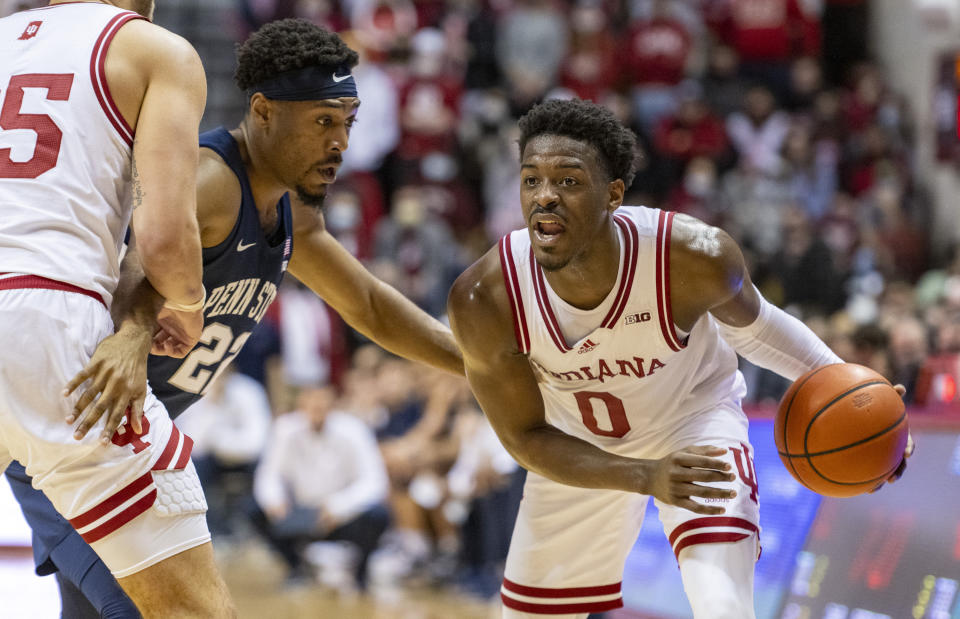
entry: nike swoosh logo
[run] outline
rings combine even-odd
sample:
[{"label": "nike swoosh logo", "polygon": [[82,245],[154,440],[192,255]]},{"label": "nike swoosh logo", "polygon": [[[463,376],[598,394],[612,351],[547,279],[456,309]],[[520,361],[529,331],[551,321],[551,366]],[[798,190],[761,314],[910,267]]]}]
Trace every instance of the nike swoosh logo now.
[{"label": "nike swoosh logo", "polygon": [[341,82],[352,77],[352,76],[353,75],[349,74],[343,76],[339,76],[334,73],[332,76],[332,80],[337,83]]},{"label": "nike swoosh logo", "polygon": [[245,245],[243,241],[242,240],[238,243],[237,248],[237,252],[242,252],[256,244],[255,242],[251,243]]}]

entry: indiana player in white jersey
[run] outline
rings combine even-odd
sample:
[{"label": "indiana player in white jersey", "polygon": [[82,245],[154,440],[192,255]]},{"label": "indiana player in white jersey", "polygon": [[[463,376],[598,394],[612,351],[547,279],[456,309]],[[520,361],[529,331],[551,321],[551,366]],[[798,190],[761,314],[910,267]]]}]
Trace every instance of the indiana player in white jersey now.
[{"label": "indiana player in white jersey", "polygon": [[[115,327],[109,312],[118,279],[118,258],[125,231],[130,224],[149,282],[165,300],[164,323],[173,335],[194,343],[201,330],[203,300],[199,234],[195,218],[196,136],[207,88],[198,56],[188,43],[148,21],[154,5],[148,0],[60,2],[0,19],[0,348],[9,356],[0,375],[0,469],[13,457],[23,462],[37,485],[99,554],[145,615],[230,616],[230,602],[214,564],[204,516],[205,502],[189,457],[191,441],[176,430],[162,406],[147,394],[142,418],[112,431],[130,404],[144,400],[146,376],[129,378],[129,359],[111,357],[109,345],[92,354],[100,340],[126,342],[134,326],[156,318],[156,311],[140,312]],[[87,403],[112,430],[75,441],[70,421],[83,414]],[[76,402],[77,396],[64,397],[64,386],[86,366],[95,401]],[[138,347],[145,358],[150,348],[150,331]]]},{"label": "indiana player in white jersey", "polygon": [[648,208],[620,206],[634,171],[634,136],[603,108],[583,101],[550,101],[534,108],[521,120],[521,202],[527,229],[512,232],[462,275],[452,288],[448,307],[471,387],[507,450],[530,471],[510,547],[501,594],[504,617],[551,616],[580,617],[622,606],[621,581],[624,562],[638,534],[649,495],[656,499],[665,532],[677,558],[687,596],[697,619],[747,619],[753,617],[753,568],[759,552],[758,488],[747,431],[747,420],[739,405],[745,391],[734,351],[791,379],[817,366],[841,361],[807,327],[765,301],[751,284],[739,247],[723,232],[694,219]]}]

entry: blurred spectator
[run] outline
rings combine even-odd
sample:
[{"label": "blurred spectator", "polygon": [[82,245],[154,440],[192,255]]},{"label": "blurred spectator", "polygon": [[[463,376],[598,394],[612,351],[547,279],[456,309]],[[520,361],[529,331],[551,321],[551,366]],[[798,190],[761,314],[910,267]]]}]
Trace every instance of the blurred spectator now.
[{"label": "blurred spectator", "polygon": [[525,472],[516,463],[502,445],[481,411],[471,404],[460,411],[456,421],[459,449],[457,458],[446,477],[450,496],[443,509],[448,519],[461,524],[463,576],[460,580],[464,590],[487,600],[499,591],[503,567],[507,554],[512,529],[520,503]]},{"label": "blurred spectator", "polygon": [[279,337],[279,357],[268,361],[266,369],[267,386],[273,410],[281,414],[292,410],[298,388],[338,381],[343,368],[345,354],[344,327],[341,319],[313,292],[296,280],[287,277],[282,283],[276,299],[269,309],[265,319],[277,325]]},{"label": "blurred spectator", "polygon": [[717,169],[713,160],[705,157],[695,157],[689,162],[684,173],[682,183],[673,189],[667,199],[665,206],[668,210],[676,211],[696,217],[706,222],[716,225],[720,224],[722,207],[717,189]]},{"label": "blurred spectator", "polygon": [[514,111],[522,113],[557,83],[561,66],[568,49],[568,28],[564,15],[558,11],[550,0],[517,0],[502,18],[498,25],[496,45],[497,56]]},{"label": "blurred spectator", "polygon": [[421,373],[418,380],[414,379],[414,368],[407,361],[391,360],[383,363],[381,375],[387,377],[387,393],[382,393],[381,402],[403,402],[399,406],[394,404],[387,424],[379,429],[380,444],[390,481],[390,505],[394,525],[385,538],[385,545],[372,560],[371,568],[378,585],[393,586],[417,573],[442,582],[452,575],[459,545],[456,526],[445,516],[443,509],[446,490],[441,476],[456,457],[457,444],[452,440],[451,420],[456,400],[462,399],[466,393],[464,380],[437,372]]},{"label": "blurred spectator", "polygon": [[784,101],[784,107],[792,112],[805,113],[811,108],[817,95],[822,91],[824,86],[821,68],[817,58],[810,56],[802,56],[793,61],[790,67],[789,83],[787,95]]},{"label": "blurred spectator", "polygon": [[909,404],[914,402],[916,398],[917,379],[928,353],[928,336],[926,328],[919,319],[911,317],[893,323],[890,328],[889,361],[891,383],[904,385],[906,389],[903,400]]},{"label": "blurred spectator", "polygon": [[358,548],[355,571],[356,585],[362,589],[367,583],[367,562],[388,524],[389,514],[384,504],[388,488],[386,472],[372,432],[361,421],[336,409],[337,394],[334,387],[307,388],[301,393],[297,411],[276,418],[262,461],[256,471],[254,490],[255,503],[250,506],[252,522],[285,561],[292,580],[311,576],[302,550],[311,541],[347,541]]},{"label": "blurred spectator", "polygon": [[936,330],[934,349],[931,355],[925,359],[918,374],[914,399],[917,404],[922,405],[953,403],[960,401],[960,390],[957,385],[960,380],[960,318],[955,311],[949,313]]},{"label": "blurred spectator", "polygon": [[435,315],[440,315],[445,311],[447,293],[460,268],[459,249],[451,232],[443,219],[431,215],[427,202],[432,195],[426,188],[409,186],[401,189],[394,196],[392,213],[389,218],[382,219],[377,226],[375,238],[375,254],[377,261],[374,269],[380,277],[395,287],[425,310]]},{"label": "blurred spectator", "polygon": [[806,216],[813,221],[820,220],[828,211],[837,189],[837,177],[838,155],[836,147],[832,142],[824,140],[814,144],[809,130],[806,124],[794,123],[787,134],[783,146],[783,161],[791,186],[794,200],[801,206]]},{"label": "blurred spectator", "polygon": [[343,161],[340,171],[341,176],[359,172],[373,173],[379,170],[386,156],[393,151],[399,141],[400,131],[398,116],[398,94],[395,84],[381,64],[371,59],[354,35],[343,34],[344,42],[360,54],[359,64],[352,70],[362,107],[357,116],[357,121],[350,132],[349,147],[343,155]]},{"label": "blurred spectator", "polygon": [[740,70],[744,77],[764,83],[779,97],[785,96],[788,90],[790,63],[800,55],[818,56],[820,51],[819,28],[819,16],[813,13],[811,4],[800,0],[719,0],[710,4],[709,19],[721,40],[735,49],[740,57]]},{"label": "blurred spectator", "polygon": [[679,104],[675,113],[661,120],[655,134],[655,145],[661,155],[671,163],[676,171],[674,180],[679,179],[684,167],[695,157],[703,157],[711,159],[716,163],[720,163],[728,151],[728,142],[723,122],[714,115],[702,97],[698,83],[689,80],[677,88]]},{"label": "blurred spectator", "polygon": [[254,470],[265,445],[271,420],[271,413],[266,392],[260,383],[236,371],[228,364],[220,376],[213,378],[203,398],[187,409],[177,420],[177,426],[194,440],[192,457],[206,494],[208,505],[207,522],[213,536],[228,535],[234,533],[234,517],[239,507],[248,500],[252,492]]},{"label": "blurred spectator", "polygon": [[705,98],[711,109],[724,118],[741,109],[743,98],[743,93],[747,90],[749,83],[739,75],[739,59],[736,51],[729,46],[718,44],[713,46],[709,53],[706,73],[701,81]]},{"label": "blurred spectator", "polygon": [[747,170],[763,173],[775,173],[779,170],[780,152],[790,126],[789,115],[776,108],[776,101],[770,90],[763,86],[757,85],[750,88],[744,95],[743,111],[731,114],[727,120],[727,132],[740,158],[740,165]]},{"label": "blurred spectator", "polygon": [[618,54],[621,47],[615,33],[609,28],[607,16],[601,3],[596,0],[580,0],[574,5],[570,19],[571,39],[569,53],[562,67],[561,85],[570,90],[579,98],[600,103],[618,86],[620,76],[619,71]]},{"label": "blurred spectator", "polygon": [[626,70],[633,88],[634,116],[640,127],[650,136],[663,118],[673,113],[677,103],[676,88],[684,78],[693,46],[693,42],[685,24],[670,13],[670,3],[665,0],[654,0],[651,15],[632,24],[629,31],[626,49]]},{"label": "blurred spectator", "polygon": [[[328,191],[324,207],[324,216],[326,228],[348,252],[360,260],[367,260],[373,257],[373,234],[377,223],[383,215],[382,197],[379,193],[379,186],[370,186],[355,175],[348,180],[339,182]],[[367,189],[365,197],[359,189]],[[365,180],[371,178],[364,175]]]},{"label": "blurred spectator", "polygon": [[811,222],[802,211],[796,208],[788,208],[784,214],[783,239],[781,250],[773,261],[778,276],[783,285],[783,305],[799,308],[802,317],[829,314],[841,308],[843,303],[842,283],[833,265],[830,250],[819,236],[815,234]]}]

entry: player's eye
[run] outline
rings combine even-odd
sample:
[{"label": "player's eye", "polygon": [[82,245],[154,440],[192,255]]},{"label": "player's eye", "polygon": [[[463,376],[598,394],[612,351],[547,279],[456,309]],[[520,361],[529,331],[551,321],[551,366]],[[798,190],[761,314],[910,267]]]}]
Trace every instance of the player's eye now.
[{"label": "player's eye", "polygon": [[536,177],[530,176],[522,178],[522,182],[525,186],[532,187],[536,185],[538,181],[537,181]]},{"label": "player's eye", "polygon": [[577,180],[575,178],[571,177],[564,177],[561,181],[560,185],[565,186],[571,186],[577,184]]},{"label": "player's eye", "polygon": [[317,119],[318,124],[325,127],[330,125],[332,122],[331,118],[328,116],[324,116]]}]

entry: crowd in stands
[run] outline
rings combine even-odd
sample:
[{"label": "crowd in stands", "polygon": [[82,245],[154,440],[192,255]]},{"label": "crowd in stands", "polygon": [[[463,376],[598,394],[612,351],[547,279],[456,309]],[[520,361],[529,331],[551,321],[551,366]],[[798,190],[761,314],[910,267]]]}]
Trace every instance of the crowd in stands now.
[{"label": "crowd in stands", "polygon": [[[640,169],[625,202],[669,209],[699,217],[730,232],[743,246],[754,281],[767,298],[802,318],[845,360],[868,365],[907,387],[907,401],[922,404],[960,399],[960,250],[953,256],[932,255],[929,243],[929,204],[914,175],[914,129],[905,99],[890,86],[868,51],[868,0],[237,0],[233,11],[237,41],[269,20],[300,16],[339,31],[363,57],[355,72],[362,104],[341,174],[325,201],[327,227],[366,266],[434,315],[443,316],[448,288],[458,274],[504,234],[521,226],[516,119],[546,97],[582,97],[604,104],[638,133]],[[263,324],[236,361],[241,373],[222,376],[207,400],[183,418],[197,442],[198,469],[205,471],[213,532],[228,537],[239,516],[263,533],[297,577],[309,565],[350,565],[353,586],[415,578],[460,585],[485,597],[496,592],[523,476],[497,441],[462,381],[390,357],[355,334],[313,294],[288,278]],[[744,365],[752,403],[775,401],[787,386],[778,376]],[[234,420],[238,438],[225,448],[204,428],[203,417]],[[346,560],[335,539],[355,542]],[[369,455],[340,461],[340,452]]]}]

